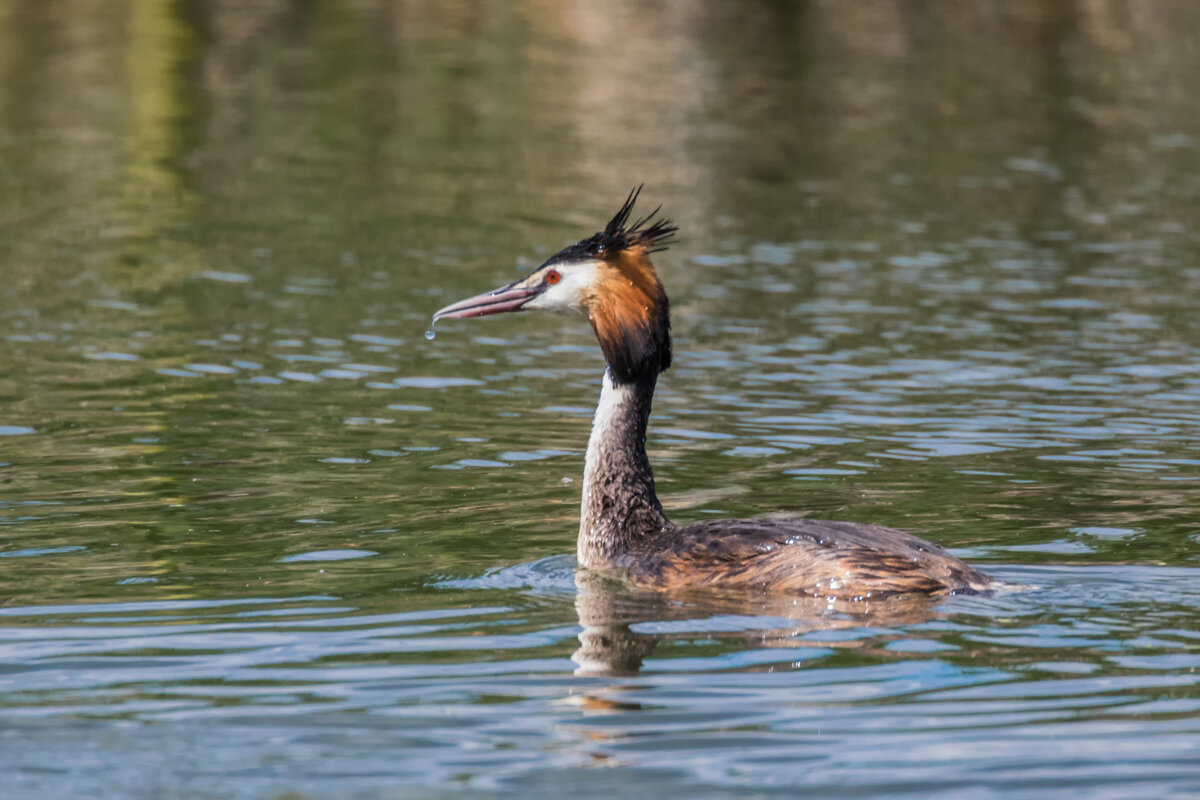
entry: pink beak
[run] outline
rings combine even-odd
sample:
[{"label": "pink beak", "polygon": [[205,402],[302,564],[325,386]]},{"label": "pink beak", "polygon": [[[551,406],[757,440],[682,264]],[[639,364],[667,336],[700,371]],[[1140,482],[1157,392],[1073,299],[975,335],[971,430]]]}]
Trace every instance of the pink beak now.
[{"label": "pink beak", "polygon": [[461,319],[520,310],[523,305],[542,291],[542,287],[524,288],[515,288],[510,285],[489,292],[465,299],[442,308],[433,315],[433,322],[443,319]]}]

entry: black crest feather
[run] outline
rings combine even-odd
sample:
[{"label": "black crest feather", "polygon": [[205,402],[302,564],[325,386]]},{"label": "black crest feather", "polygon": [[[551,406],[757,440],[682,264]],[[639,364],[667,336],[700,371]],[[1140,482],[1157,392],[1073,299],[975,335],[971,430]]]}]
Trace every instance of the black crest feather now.
[{"label": "black crest feather", "polygon": [[655,219],[662,207],[656,207],[653,211],[630,224],[629,220],[634,206],[644,185],[633,188],[621,207],[607,224],[603,230],[558,252],[545,262],[546,265],[602,256],[636,246],[644,247],[650,253],[663,251],[675,241],[674,236],[678,231],[678,227],[668,219],[663,218]]}]

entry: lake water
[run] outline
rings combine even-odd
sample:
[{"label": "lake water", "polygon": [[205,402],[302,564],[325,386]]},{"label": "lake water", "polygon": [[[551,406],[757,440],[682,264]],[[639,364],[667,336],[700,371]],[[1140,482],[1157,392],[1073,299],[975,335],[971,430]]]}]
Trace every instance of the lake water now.
[{"label": "lake water", "polygon": [[[792,3],[499,3],[0,1],[0,794],[7,798],[763,797],[1200,797],[1200,73],[1200,6],[1192,3]],[[433,309],[508,281],[604,223],[634,184],[681,226],[680,244],[656,258],[673,304],[677,363],[660,381],[648,444],[665,504],[678,521],[775,514],[883,523],[923,535],[1025,590],[981,597],[833,605],[786,599],[662,597],[576,580],[573,567],[583,455],[603,363],[585,323],[526,314],[442,324],[426,339]]]}]

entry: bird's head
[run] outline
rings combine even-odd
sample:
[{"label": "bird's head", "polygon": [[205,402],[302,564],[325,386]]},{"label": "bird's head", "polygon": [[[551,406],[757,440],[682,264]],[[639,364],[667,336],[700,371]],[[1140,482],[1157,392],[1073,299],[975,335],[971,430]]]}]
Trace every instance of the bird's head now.
[{"label": "bird's head", "polygon": [[678,228],[667,219],[655,219],[659,209],[631,223],[629,218],[641,188],[633,190],[605,229],[556,253],[527,277],[483,294],[447,306],[434,313],[434,321],[475,317],[507,312],[533,310],[582,315],[591,323],[616,383],[626,383],[656,375],[671,364],[669,302],[651,262],[650,254],[667,248]]}]

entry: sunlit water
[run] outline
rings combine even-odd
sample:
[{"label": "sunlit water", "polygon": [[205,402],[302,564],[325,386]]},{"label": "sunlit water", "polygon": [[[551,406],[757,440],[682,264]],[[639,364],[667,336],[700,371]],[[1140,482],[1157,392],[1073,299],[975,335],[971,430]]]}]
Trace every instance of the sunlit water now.
[{"label": "sunlit water", "polygon": [[[0,3],[0,794],[5,798],[592,796],[1190,797],[1200,795],[1200,198],[1197,7],[1048,11],[1033,3],[933,13],[904,3],[691,6],[681,9],[479,9],[215,3],[195,12],[160,4]],[[584,322],[515,316],[429,324],[434,308],[510,281],[564,244],[592,233],[639,182],[683,228],[680,244],[657,259],[672,302],[677,359],[660,383],[648,442],[664,502],[678,520],[773,514],[868,521],[916,531],[1021,588],[989,597],[836,605],[799,599],[650,595],[575,579],[573,557],[583,453],[603,364]]]}]

